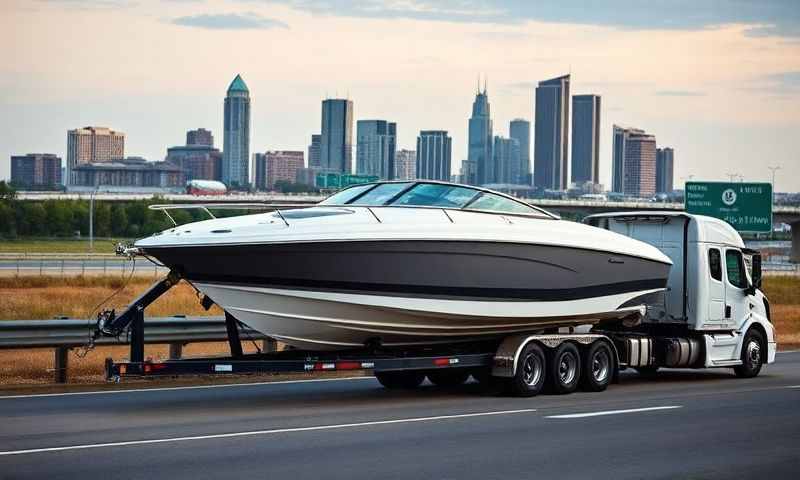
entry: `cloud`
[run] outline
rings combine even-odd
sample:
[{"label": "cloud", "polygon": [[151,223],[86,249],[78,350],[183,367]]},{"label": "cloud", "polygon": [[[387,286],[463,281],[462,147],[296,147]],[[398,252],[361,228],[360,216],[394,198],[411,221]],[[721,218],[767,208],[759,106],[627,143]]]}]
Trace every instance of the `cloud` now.
[{"label": "cloud", "polygon": [[282,4],[311,14],[362,18],[411,19],[458,22],[504,24],[517,24],[529,21],[607,26],[625,29],[642,30],[662,29],[691,30],[711,28],[726,24],[742,24],[751,26],[746,33],[751,36],[771,36],[800,37],[800,11],[795,0],[767,0],[756,2],[745,0],[723,0],[699,2],[695,0],[656,0],[652,1],[626,0],[591,1],[581,0],[499,0],[492,2],[484,0],[239,0]]},{"label": "cloud", "polygon": [[190,16],[186,16],[174,18],[170,22],[176,25],[217,30],[269,29],[276,28],[289,28],[288,24],[282,21],[264,17],[252,12],[239,14],[235,13],[223,14],[202,14]]},{"label": "cloud", "polygon": [[656,96],[677,97],[699,97],[706,96],[708,93],[700,91],[678,90],[662,90],[660,91],[656,91],[655,94]]},{"label": "cloud", "polygon": [[769,89],[771,93],[786,94],[791,94],[800,93],[800,71],[785,71],[787,72],[782,72],[765,75],[762,77],[755,88],[762,88]]},{"label": "cloud", "polygon": [[68,6],[72,8],[88,9],[89,8],[111,8],[130,7],[136,5],[136,2],[132,0],[37,0],[38,2],[47,4]]}]

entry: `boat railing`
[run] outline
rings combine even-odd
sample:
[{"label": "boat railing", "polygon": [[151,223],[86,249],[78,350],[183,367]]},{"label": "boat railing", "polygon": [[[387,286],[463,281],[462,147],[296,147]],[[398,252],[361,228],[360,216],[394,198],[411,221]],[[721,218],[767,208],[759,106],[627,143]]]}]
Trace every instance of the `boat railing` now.
[{"label": "boat railing", "polygon": [[212,210],[263,210],[267,211],[274,210],[285,224],[289,227],[289,223],[281,212],[281,209],[294,208],[303,208],[315,205],[313,204],[277,204],[255,203],[192,203],[188,204],[155,204],[148,207],[151,210],[163,212],[176,227],[178,224],[169,212],[172,210],[202,210],[212,219],[218,218],[212,212]]}]

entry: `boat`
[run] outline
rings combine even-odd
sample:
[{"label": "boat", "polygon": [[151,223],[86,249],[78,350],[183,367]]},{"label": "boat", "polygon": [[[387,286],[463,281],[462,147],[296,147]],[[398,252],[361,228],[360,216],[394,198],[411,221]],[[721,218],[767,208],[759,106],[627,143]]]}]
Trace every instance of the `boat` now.
[{"label": "boat", "polygon": [[420,180],[378,182],[347,187],[313,206],[201,221],[175,227],[134,243],[135,250],[164,264],[245,325],[297,348],[320,350],[348,349],[369,345],[398,346],[495,339],[519,332],[555,331],[559,328],[641,318],[649,298],[665,290],[672,261],[655,247],[619,234],[571,221],[507,195],[482,188],[437,181]]}]

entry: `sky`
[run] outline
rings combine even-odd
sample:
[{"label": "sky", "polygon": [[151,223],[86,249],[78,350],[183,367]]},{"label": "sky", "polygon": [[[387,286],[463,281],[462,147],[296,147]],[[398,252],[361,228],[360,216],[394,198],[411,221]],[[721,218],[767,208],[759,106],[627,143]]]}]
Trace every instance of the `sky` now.
[{"label": "sky", "polygon": [[769,166],[777,166],[776,191],[800,191],[800,5],[795,1],[708,0],[700,2],[686,0],[532,1],[522,0],[3,0],[0,4],[0,170],[0,179],[10,176],[10,155],[38,152],[57,153],[66,161],[67,130],[90,125],[111,127],[126,133],[126,155],[162,161],[168,147],[185,143],[185,130],[202,127],[212,130],[218,147],[222,144],[223,97],[235,74],[241,74],[251,90],[251,152],[307,149],[311,134],[320,131],[322,99],[344,96],[353,100],[355,119],[386,119],[398,123],[398,148],[413,149],[419,130],[448,129],[453,139],[453,174],[467,154],[467,123],[479,76],[487,80],[495,134],[507,136],[510,119],[533,119],[535,83],[571,72],[573,94],[591,93],[602,95],[600,155],[601,184],[611,185],[612,124],[639,127],[656,136],[658,145],[675,148],[675,187],[687,180],[724,180],[737,173],[749,181],[771,181]]}]

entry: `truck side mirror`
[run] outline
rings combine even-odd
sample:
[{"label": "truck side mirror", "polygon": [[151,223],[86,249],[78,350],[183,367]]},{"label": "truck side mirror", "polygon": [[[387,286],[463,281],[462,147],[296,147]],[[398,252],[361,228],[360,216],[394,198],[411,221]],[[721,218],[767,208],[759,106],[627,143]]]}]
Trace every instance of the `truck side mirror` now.
[{"label": "truck side mirror", "polygon": [[762,272],[761,268],[762,264],[762,258],[760,253],[755,253],[752,258],[752,281],[754,287],[760,289],[762,285]]}]

